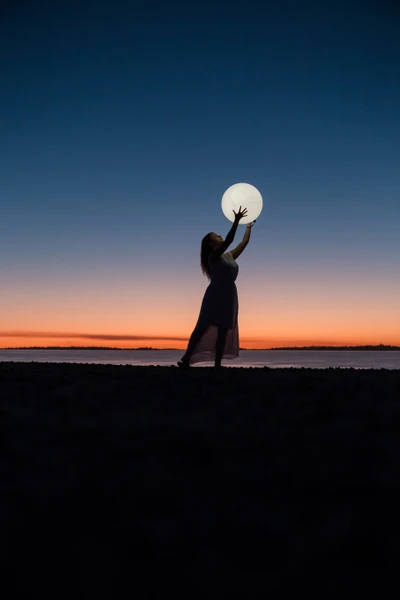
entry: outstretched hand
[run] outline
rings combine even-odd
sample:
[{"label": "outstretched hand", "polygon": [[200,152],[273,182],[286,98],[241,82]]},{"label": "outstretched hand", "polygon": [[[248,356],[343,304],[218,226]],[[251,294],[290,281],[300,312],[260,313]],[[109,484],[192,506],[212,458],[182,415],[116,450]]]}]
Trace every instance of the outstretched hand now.
[{"label": "outstretched hand", "polygon": [[247,208],[243,208],[245,209],[241,210],[241,206],[240,205],[237,213],[233,210],[235,216],[234,221],[235,219],[235,222],[239,223],[239,221],[243,218],[247,216]]}]

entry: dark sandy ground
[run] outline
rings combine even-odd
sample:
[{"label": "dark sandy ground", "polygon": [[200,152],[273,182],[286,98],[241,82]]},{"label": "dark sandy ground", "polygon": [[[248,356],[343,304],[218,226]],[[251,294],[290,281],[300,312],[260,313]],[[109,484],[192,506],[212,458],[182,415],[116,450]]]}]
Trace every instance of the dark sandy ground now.
[{"label": "dark sandy ground", "polygon": [[262,598],[304,593],[326,598],[345,593],[363,593],[399,589],[400,531],[400,371],[226,369],[219,372],[207,368],[181,372],[178,368],[29,363],[0,363],[0,553],[2,598],[61,597],[90,598]]}]

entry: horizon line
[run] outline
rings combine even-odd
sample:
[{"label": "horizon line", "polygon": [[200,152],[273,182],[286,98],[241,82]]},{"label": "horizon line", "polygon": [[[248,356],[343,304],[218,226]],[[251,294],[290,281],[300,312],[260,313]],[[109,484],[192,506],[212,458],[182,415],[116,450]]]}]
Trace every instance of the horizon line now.
[{"label": "horizon line", "polygon": [[[102,341],[107,343],[118,342],[141,342],[140,347],[144,346],[146,342],[167,343],[180,343],[177,345],[187,344],[189,336],[180,336],[124,334],[106,334],[67,332],[54,331],[50,332],[42,331],[0,330],[0,343],[2,338],[25,338],[25,342],[35,339],[57,339],[57,341],[68,340],[78,342],[79,347],[89,347],[79,342],[86,340],[92,340],[99,343]],[[271,349],[275,347],[294,347],[317,346],[359,346],[400,345],[400,340],[395,342],[378,343],[354,341],[349,342],[339,341],[308,339],[271,339],[256,337],[242,337],[241,342],[243,346],[257,346],[250,349],[262,349],[261,346],[265,349]],[[0,346],[1,349],[39,347],[37,343],[30,346],[10,346],[11,339],[7,339],[7,346]],[[56,344],[60,348],[68,346]],[[129,348],[125,347],[120,349],[136,349],[133,347]],[[117,347],[104,345],[104,347],[110,348]],[[165,349],[158,346],[153,349]],[[173,348],[172,344],[169,348]],[[183,348],[175,348],[180,350]]]},{"label": "horizon line", "polygon": [[[32,349],[54,350],[58,349],[63,350],[108,350],[131,351],[144,350],[167,351],[181,351],[181,348],[168,347],[164,348],[148,346],[128,347],[100,346],[82,346],[78,345],[70,346],[42,346],[34,345],[30,346],[0,347],[0,350],[28,350]],[[239,347],[239,351],[252,351],[275,350],[287,350],[320,348],[369,348],[395,348],[400,350],[400,346],[395,344],[384,344],[380,343],[378,344],[320,344],[270,347],[260,348],[249,348]]]}]

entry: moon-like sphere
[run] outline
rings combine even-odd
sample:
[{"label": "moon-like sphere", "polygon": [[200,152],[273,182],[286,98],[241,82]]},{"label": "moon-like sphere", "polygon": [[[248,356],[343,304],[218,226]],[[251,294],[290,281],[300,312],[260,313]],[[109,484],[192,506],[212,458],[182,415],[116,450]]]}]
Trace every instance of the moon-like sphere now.
[{"label": "moon-like sphere", "polygon": [[240,206],[242,210],[247,207],[247,215],[240,220],[239,224],[247,224],[258,218],[263,208],[263,200],[261,195],[257,188],[247,183],[236,183],[228,188],[225,192],[222,198],[222,210],[227,219],[233,222],[235,217],[233,211],[237,212]]}]

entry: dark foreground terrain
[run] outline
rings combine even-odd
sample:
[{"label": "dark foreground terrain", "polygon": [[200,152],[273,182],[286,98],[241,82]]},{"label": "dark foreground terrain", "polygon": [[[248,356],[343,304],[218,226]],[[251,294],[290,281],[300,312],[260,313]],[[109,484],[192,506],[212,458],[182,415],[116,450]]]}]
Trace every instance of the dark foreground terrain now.
[{"label": "dark foreground terrain", "polygon": [[165,598],[262,598],[315,593],[321,599],[350,592],[361,594],[399,590],[400,528],[400,371],[226,369],[219,372],[207,368],[181,372],[178,368],[29,363],[0,363],[0,554],[2,598]]}]

